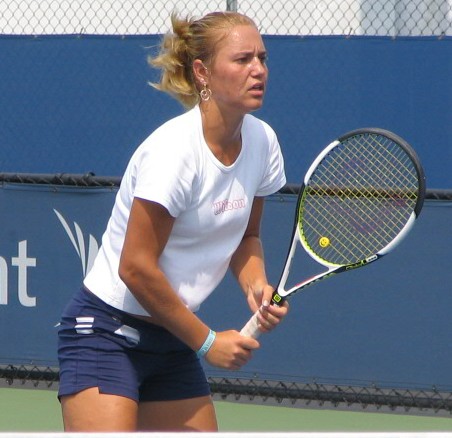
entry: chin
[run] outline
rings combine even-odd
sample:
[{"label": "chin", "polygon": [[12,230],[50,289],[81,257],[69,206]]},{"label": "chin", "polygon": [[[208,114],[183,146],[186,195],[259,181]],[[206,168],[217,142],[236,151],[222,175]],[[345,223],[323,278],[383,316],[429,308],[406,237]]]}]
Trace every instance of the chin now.
[{"label": "chin", "polygon": [[247,105],[248,111],[249,112],[251,112],[259,110],[263,105],[263,99],[261,99],[250,103],[250,104]]},{"label": "chin", "polygon": [[256,105],[252,107],[249,108],[248,112],[253,112],[258,110],[262,108],[263,104],[261,103],[260,105]]}]

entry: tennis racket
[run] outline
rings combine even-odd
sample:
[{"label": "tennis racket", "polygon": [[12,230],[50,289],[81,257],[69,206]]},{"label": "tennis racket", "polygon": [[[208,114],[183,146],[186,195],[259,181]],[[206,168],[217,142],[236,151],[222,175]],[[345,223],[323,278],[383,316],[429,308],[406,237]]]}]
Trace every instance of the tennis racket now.
[{"label": "tennis racket", "polygon": [[[410,145],[394,133],[378,128],[366,128],[349,132],[328,145],[317,157],[308,170],[298,196],[292,239],[283,271],[270,304],[279,305],[290,296],[319,281],[349,270],[366,266],[382,257],[394,249],[408,233],[421,211],[425,195],[425,176],[418,157]],[[286,285],[294,256],[299,243],[314,260],[328,269],[291,287]],[[257,312],[242,329],[241,334],[257,338],[259,334]]]}]

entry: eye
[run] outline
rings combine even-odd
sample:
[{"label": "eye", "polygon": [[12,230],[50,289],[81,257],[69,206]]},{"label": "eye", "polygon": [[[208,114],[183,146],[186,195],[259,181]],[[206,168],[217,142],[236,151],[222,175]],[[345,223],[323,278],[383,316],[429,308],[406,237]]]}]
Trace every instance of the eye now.
[{"label": "eye", "polygon": [[259,58],[262,64],[266,64],[266,63],[268,60],[268,56],[266,53],[264,54],[259,55]]},{"label": "eye", "polygon": [[250,62],[251,58],[250,56],[246,55],[247,56],[242,56],[237,59],[237,62],[241,64],[246,64]]}]

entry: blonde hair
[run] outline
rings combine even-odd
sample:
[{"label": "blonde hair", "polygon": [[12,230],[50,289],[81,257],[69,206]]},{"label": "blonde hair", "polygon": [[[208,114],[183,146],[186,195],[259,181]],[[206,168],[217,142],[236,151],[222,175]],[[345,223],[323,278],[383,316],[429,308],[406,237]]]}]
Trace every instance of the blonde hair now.
[{"label": "blonde hair", "polygon": [[199,93],[193,71],[193,61],[199,59],[208,65],[214,58],[216,44],[224,38],[232,27],[239,25],[251,25],[256,27],[255,23],[248,17],[236,12],[212,12],[200,19],[186,18],[179,18],[176,13],[171,14],[172,32],[165,34],[160,48],[160,52],[156,57],[147,59],[150,65],[161,70],[160,82],[150,84],[157,89],[166,92],[181,102],[184,107],[191,108],[199,102]]}]

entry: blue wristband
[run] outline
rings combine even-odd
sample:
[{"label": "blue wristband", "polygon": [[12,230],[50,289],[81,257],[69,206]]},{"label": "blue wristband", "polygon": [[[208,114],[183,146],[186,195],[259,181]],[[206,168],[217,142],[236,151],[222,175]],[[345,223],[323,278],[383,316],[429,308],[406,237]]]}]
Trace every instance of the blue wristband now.
[{"label": "blue wristband", "polygon": [[207,337],[204,343],[201,347],[196,353],[199,358],[205,356],[211,347],[216,337],[216,332],[210,329]]}]

